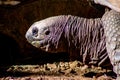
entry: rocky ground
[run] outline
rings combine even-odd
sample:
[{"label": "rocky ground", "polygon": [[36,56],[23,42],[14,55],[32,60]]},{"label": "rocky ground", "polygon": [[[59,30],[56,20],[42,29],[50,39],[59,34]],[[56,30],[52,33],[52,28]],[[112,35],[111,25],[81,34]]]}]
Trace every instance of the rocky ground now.
[{"label": "rocky ground", "polygon": [[86,65],[85,65],[78,61],[75,61],[71,62],[61,62],[49,63],[41,65],[13,65],[9,67],[6,69],[6,73],[10,74],[5,76],[3,76],[5,75],[1,76],[0,80],[115,80],[116,75],[111,71],[113,70],[104,69],[100,67],[91,66],[89,67]]}]

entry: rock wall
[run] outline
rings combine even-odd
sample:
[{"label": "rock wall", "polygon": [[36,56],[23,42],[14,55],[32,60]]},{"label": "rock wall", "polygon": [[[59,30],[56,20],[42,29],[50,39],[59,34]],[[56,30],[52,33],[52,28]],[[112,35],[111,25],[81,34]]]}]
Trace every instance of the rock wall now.
[{"label": "rock wall", "polygon": [[[33,22],[46,18],[51,16],[60,15],[67,15],[69,14],[82,17],[91,18],[101,17],[103,15],[104,11],[105,10],[98,7],[99,9],[98,9],[90,5],[87,1],[88,0],[34,0],[30,1],[27,1],[16,6],[0,6],[0,35],[2,35],[5,37],[0,39],[1,43],[5,43],[1,45],[0,46],[2,48],[4,48],[4,51],[2,52],[0,52],[1,53],[1,57],[4,57],[9,61],[9,58],[6,57],[9,57],[12,55],[12,60],[10,57],[10,59],[12,62],[19,63],[29,63],[33,62],[33,63],[37,61],[37,62],[46,62],[53,58],[56,59],[58,59],[53,56],[53,54],[50,54],[50,55],[32,46],[27,42],[25,38],[25,34],[28,29]],[[5,55],[3,56],[5,50],[6,50],[9,55],[6,54],[6,56]],[[56,54],[58,55],[54,55],[59,57],[62,54]],[[51,58],[46,58],[49,56],[51,56]],[[3,45],[9,47],[3,47]],[[7,42],[5,40],[6,38]],[[10,51],[7,50],[10,49]],[[64,55],[63,53],[62,57]],[[17,50],[16,48],[17,46]],[[38,56],[39,54],[39,58]],[[4,60],[3,58],[2,60]],[[34,61],[35,59],[36,61]],[[33,59],[34,57],[34,60]]]}]

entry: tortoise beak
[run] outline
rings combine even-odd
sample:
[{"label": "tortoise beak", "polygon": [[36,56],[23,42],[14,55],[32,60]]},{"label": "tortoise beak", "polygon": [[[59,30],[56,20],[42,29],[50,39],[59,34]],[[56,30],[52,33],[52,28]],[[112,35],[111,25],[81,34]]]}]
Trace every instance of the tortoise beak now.
[{"label": "tortoise beak", "polygon": [[28,31],[25,35],[25,37],[30,44],[33,40],[32,36]]}]

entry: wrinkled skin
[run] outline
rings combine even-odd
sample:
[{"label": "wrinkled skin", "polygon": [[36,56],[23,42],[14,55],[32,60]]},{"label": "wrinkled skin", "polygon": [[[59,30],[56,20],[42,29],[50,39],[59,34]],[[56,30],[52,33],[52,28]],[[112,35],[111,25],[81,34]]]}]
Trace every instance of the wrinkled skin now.
[{"label": "wrinkled skin", "polygon": [[[63,30],[65,28],[60,28],[67,20],[65,21],[61,20],[63,17],[62,18],[58,16],[57,17],[53,17],[42,20],[34,23],[29,29],[26,34],[26,37],[29,42],[30,43],[34,46],[48,52],[54,53],[61,52],[69,52],[68,48],[69,48],[69,43],[68,43],[64,33],[68,33],[69,31],[68,32]],[[119,36],[119,26],[120,18],[118,17],[120,14],[112,10],[113,11],[107,12],[105,13],[102,18],[102,24],[104,28],[106,39],[106,46],[108,54],[108,55],[113,66],[113,70],[115,71],[118,76],[117,80],[118,79],[119,80],[119,73],[120,75],[119,68],[119,60],[120,62],[119,53],[119,43],[120,45]],[[77,52],[76,51],[77,47],[71,47],[74,48],[70,52],[71,53],[70,56],[76,58],[76,56],[77,56],[81,53]],[[107,55],[104,55],[106,53],[101,54],[97,53],[101,56],[98,56],[98,58],[102,56],[103,56],[103,55],[107,57]],[[105,57],[101,59],[103,59],[103,62],[105,62],[104,58],[105,59],[106,59]],[[81,54],[84,55],[83,58],[85,55],[87,56],[85,51],[85,54]],[[94,56],[95,54],[88,53]],[[72,41],[72,38],[69,40]],[[69,33],[72,34],[72,33],[73,32]],[[72,36],[75,37],[75,36],[76,35]],[[79,45],[81,44],[79,43],[78,43]],[[89,58],[84,58],[87,59]],[[93,35],[95,35],[94,33]],[[74,46],[73,44],[72,46]],[[110,63],[109,61],[108,63]],[[101,34],[101,31],[100,32]],[[98,41],[98,38],[97,39]]]},{"label": "wrinkled skin", "polygon": [[92,19],[82,18],[76,16],[66,15],[61,15],[59,16],[52,17],[39,21],[35,22],[29,29],[26,33],[26,38],[30,44],[31,43],[34,46],[43,50],[47,52],[55,53],[60,52],[66,52],[70,54],[69,56],[71,61],[75,60],[79,60],[83,62],[85,64],[91,64],[99,66],[111,66],[107,53],[105,45],[105,41],[104,30],[101,23],[101,19],[100,18],[96,19]]},{"label": "wrinkled skin", "polygon": [[[120,13],[117,12],[120,12],[120,0],[94,0],[95,3],[103,5],[108,7],[114,10],[116,11],[114,11],[106,12],[104,16],[103,14],[102,20],[105,32],[106,40],[106,46],[108,54],[108,55],[113,66],[113,69],[114,71],[117,75],[117,80],[120,80],[120,36],[119,38],[120,34],[119,35],[120,31],[120,20],[119,16],[120,18]],[[44,46],[41,45],[46,43],[44,42],[46,41],[34,41],[34,38],[30,38],[30,35],[29,37],[27,32],[26,36],[28,40],[29,38],[29,42],[33,44],[32,45],[36,46],[37,47],[41,47],[43,50],[50,51],[56,52],[52,50],[47,50],[50,48],[47,48],[51,46],[48,44]],[[65,47],[64,50],[61,48],[67,45],[63,45],[60,47],[58,47],[64,51],[66,51]],[[45,38],[44,37],[42,38],[41,36],[41,39]],[[27,31],[30,32],[30,31],[31,30]],[[44,29],[43,32],[44,34]],[[59,41],[62,42],[64,41]],[[45,34],[43,35],[45,36]],[[63,42],[62,44],[64,44]],[[45,48],[42,48],[43,47]]]}]

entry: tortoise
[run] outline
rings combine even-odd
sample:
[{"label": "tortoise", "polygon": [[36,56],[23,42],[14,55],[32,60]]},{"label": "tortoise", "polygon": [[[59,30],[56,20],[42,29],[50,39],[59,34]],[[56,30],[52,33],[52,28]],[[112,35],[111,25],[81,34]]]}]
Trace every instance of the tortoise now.
[{"label": "tortoise", "polygon": [[119,2],[119,0],[114,1],[110,0],[94,0],[95,3],[98,3],[107,6],[112,9],[112,10],[105,12],[105,14],[101,17],[103,18],[89,19],[85,18],[76,16],[68,15],[60,15],[52,17],[46,18],[46,19],[35,22],[27,31],[25,36],[28,42],[32,44],[32,45],[45,51],[53,53],[64,52],[68,52],[70,57],[70,60],[79,60],[83,62],[85,64],[90,64],[100,66],[107,66],[105,67],[111,66],[112,63],[113,70],[117,75],[117,80],[119,80],[120,78],[120,63],[119,65],[120,59],[120,26],[119,28],[120,22],[120,8],[117,2]]}]

